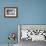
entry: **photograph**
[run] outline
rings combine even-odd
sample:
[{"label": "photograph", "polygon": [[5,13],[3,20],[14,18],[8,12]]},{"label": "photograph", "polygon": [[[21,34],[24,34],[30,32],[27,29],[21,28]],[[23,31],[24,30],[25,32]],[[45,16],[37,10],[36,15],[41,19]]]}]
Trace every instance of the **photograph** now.
[{"label": "photograph", "polygon": [[[24,24],[18,26],[20,27],[17,27],[21,29],[19,29],[20,33],[20,40],[25,40],[38,41],[46,41],[46,25],[25,25],[27,24],[23,25]],[[19,33],[19,32],[18,31],[18,33]]]},{"label": "photograph", "polygon": [[4,16],[7,17],[12,17],[10,18],[14,17],[13,18],[15,17],[15,19],[18,15],[18,8],[16,7],[5,7],[4,10]]}]

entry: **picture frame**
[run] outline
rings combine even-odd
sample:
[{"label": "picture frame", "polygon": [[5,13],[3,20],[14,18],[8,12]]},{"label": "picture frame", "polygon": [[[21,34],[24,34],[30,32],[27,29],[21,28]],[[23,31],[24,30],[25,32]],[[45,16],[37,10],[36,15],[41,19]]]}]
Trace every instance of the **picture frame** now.
[{"label": "picture frame", "polygon": [[5,7],[4,10],[4,17],[10,18],[14,18],[18,17],[18,8],[16,7]]},{"label": "picture frame", "polygon": [[[27,40],[31,40],[31,41],[46,41],[46,24],[18,24],[18,41],[21,42],[22,40],[26,40],[27,41]],[[26,31],[28,30],[28,32],[27,33],[24,33]],[[26,39],[25,36],[28,36]],[[32,32],[34,32],[32,33]],[[22,33],[23,32],[23,33]],[[24,34],[24,35],[23,35]],[[26,35],[25,34],[26,34]],[[38,36],[39,35],[39,36]]]}]

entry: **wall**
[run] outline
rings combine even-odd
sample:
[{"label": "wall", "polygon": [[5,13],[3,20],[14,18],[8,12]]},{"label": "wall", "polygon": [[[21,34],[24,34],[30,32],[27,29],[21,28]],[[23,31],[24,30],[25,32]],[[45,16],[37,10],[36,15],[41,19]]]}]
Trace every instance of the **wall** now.
[{"label": "wall", "polygon": [[[17,28],[17,24],[46,24],[46,0],[0,0],[0,44],[7,44],[8,42],[7,35],[8,37],[9,32],[18,32]],[[18,18],[4,18],[4,7],[10,7],[8,6],[12,7],[12,6],[16,7],[17,5],[18,9]],[[17,42],[17,41],[16,40],[16,42]]]}]

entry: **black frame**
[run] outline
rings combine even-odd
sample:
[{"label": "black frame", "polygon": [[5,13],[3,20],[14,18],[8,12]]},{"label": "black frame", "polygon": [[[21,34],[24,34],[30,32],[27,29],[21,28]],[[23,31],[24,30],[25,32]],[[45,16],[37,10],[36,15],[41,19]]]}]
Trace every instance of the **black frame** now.
[{"label": "black frame", "polygon": [[[6,18],[17,18],[18,16],[18,7],[4,7],[4,16]],[[16,16],[6,16],[6,12],[5,11],[7,8],[15,8],[16,10]]]}]

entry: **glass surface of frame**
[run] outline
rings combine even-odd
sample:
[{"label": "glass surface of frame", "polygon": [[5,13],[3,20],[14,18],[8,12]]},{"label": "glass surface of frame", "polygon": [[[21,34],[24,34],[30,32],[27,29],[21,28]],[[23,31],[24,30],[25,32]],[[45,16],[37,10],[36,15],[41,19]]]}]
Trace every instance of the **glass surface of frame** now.
[{"label": "glass surface of frame", "polygon": [[4,16],[7,17],[12,17],[10,18],[14,17],[17,17],[18,15],[18,8],[16,7],[5,7],[4,10]]},{"label": "glass surface of frame", "polygon": [[46,41],[46,25],[41,25],[37,24],[39,25],[35,24],[37,25],[27,24],[22,24],[18,25],[18,35],[19,33],[18,37],[20,39],[18,39],[20,43],[21,40],[25,40],[38,41]]}]

